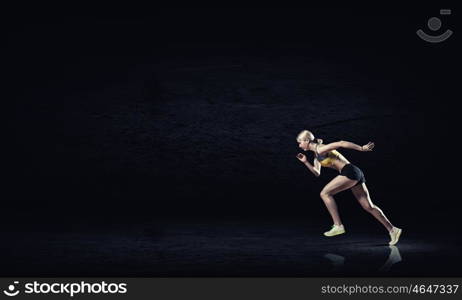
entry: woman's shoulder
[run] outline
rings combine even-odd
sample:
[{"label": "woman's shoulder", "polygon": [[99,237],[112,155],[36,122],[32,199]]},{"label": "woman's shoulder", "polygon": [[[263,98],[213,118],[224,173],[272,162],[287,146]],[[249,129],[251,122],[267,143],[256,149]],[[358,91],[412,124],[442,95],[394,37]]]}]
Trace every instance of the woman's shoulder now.
[{"label": "woman's shoulder", "polygon": [[322,146],[326,146],[323,144],[318,144],[316,148],[315,155],[318,157],[322,160],[324,159],[332,156],[332,151],[322,152],[319,151],[319,150]]},{"label": "woman's shoulder", "polygon": [[315,154],[317,155],[321,155],[319,151],[320,147],[324,146],[324,144],[318,143],[320,144],[316,144],[315,150]]},{"label": "woman's shoulder", "polygon": [[326,155],[329,153],[330,153],[334,150],[326,151],[328,152],[324,151],[320,152],[321,151],[318,151],[323,149],[321,148],[326,146],[326,144],[324,144],[320,143],[322,144],[317,144],[316,149],[316,153],[322,153]]}]

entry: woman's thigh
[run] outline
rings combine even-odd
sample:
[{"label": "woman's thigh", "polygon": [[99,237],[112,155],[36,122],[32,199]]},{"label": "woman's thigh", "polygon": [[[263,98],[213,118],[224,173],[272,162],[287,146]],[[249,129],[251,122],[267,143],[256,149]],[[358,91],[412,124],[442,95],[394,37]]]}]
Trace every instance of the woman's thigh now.
[{"label": "woman's thigh", "polygon": [[333,179],[325,186],[321,192],[321,194],[335,195],[336,194],[342,191],[352,188],[359,181],[350,179],[345,176],[344,176],[338,175],[340,176],[337,176]]}]

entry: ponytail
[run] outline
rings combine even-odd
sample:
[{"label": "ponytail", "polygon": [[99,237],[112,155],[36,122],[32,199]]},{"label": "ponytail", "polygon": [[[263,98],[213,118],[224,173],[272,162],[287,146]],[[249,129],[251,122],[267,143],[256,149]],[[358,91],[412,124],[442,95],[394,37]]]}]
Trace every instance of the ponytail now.
[{"label": "ponytail", "polygon": [[319,139],[314,139],[311,141],[312,143],[321,144],[323,143],[323,140],[318,138]]}]

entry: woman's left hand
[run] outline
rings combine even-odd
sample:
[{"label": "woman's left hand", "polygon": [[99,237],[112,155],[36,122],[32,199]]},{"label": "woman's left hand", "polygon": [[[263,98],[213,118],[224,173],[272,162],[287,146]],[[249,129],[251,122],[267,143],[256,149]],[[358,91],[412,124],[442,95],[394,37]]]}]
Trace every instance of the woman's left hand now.
[{"label": "woman's left hand", "polygon": [[368,144],[362,146],[361,149],[363,151],[372,151],[373,147],[374,149],[375,144],[373,142],[369,142]]}]

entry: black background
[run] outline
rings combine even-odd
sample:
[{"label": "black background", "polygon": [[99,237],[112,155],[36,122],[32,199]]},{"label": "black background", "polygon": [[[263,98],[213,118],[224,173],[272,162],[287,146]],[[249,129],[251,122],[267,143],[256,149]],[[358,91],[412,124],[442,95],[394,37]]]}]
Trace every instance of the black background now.
[{"label": "black background", "polygon": [[[457,99],[460,41],[455,22],[457,10],[450,16],[442,16],[443,26],[438,34],[451,27],[455,34],[444,43],[432,44],[420,40],[415,33],[418,28],[426,29],[427,18],[438,15],[440,6],[407,7],[386,5],[289,8],[209,8],[47,7],[11,8],[5,39],[9,96],[5,106],[8,117],[5,172],[4,225],[62,226],[90,220],[113,224],[160,218],[219,218],[229,216],[264,218],[307,217],[329,223],[329,217],[319,196],[320,190],[336,173],[324,168],[321,178],[316,178],[294,157],[299,151],[295,138],[302,129],[309,129],[326,142],[347,140],[361,145],[373,140],[377,145],[373,152],[362,153],[351,150],[340,150],[349,159],[364,170],[373,201],[380,206],[391,220],[408,228],[434,230],[452,224],[460,206],[457,192],[458,152],[456,147],[458,118],[454,106]],[[367,226],[372,221],[360,209],[349,191],[336,196],[344,218]]]}]

